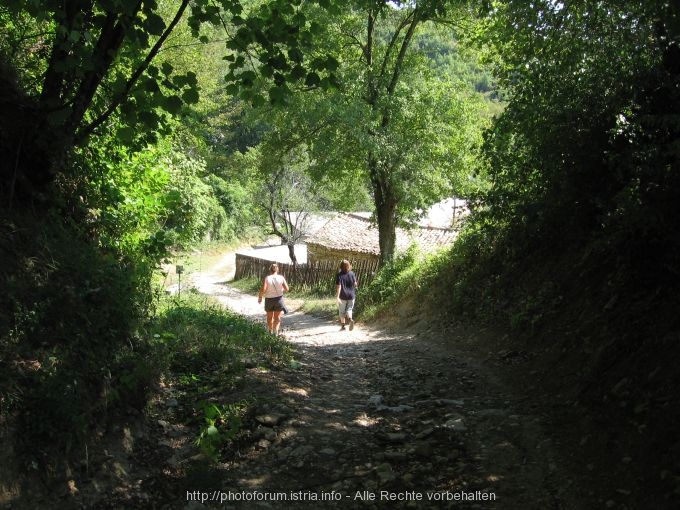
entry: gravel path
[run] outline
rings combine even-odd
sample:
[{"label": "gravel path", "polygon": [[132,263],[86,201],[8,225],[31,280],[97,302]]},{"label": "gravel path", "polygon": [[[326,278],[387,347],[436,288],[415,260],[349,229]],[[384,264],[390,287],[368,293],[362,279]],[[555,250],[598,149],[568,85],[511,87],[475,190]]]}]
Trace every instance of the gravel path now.
[{"label": "gravel path", "polygon": [[[291,301],[293,312],[283,318],[284,335],[295,347],[297,361],[291,367],[276,371],[248,370],[246,386],[262,402],[256,412],[251,443],[243,445],[219,468],[220,476],[201,489],[210,508],[418,508],[579,509],[585,507],[574,500],[573,481],[562,470],[551,439],[544,436],[540,412],[524,396],[514,393],[489,367],[475,360],[461,347],[477,340],[462,330],[440,331],[427,317],[409,316],[409,327],[390,331],[358,323],[354,331],[339,331],[338,324],[296,311],[296,303]],[[227,258],[220,266],[196,278],[193,284],[200,292],[214,296],[229,309],[262,322],[265,316],[256,298],[228,286],[229,263]],[[206,508],[195,501],[185,501],[176,508]]]},{"label": "gravel path", "polygon": [[[119,417],[91,453],[87,450],[78,474],[65,486],[35,491],[35,495],[12,509],[50,508],[104,510],[139,509],[167,510],[230,509],[426,509],[579,510],[605,508],[633,509],[625,500],[630,491],[616,478],[606,488],[593,465],[586,463],[575,445],[588,443],[568,421],[559,420],[568,404],[557,395],[536,396],[531,387],[541,382],[528,369],[528,354],[507,350],[508,340],[479,330],[438,323],[417,307],[404,302],[394,313],[395,320],[367,325],[359,322],[353,331],[340,331],[337,322],[301,313],[301,302],[287,301],[291,312],[283,318],[283,333],[294,349],[294,361],[283,367],[264,369],[255,362],[232,380],[219,376],[220,386],[205,385],[204,397],[225,405],[245,400],[254,403],[240,427],[238,437],[219,452],[220,464],[209,461],[195,443],[198,434],[195,395],[187,399],[180,386],[162,380],[146,410]],[[230,287],[235,256],[228,254],[210,270],[187,276],[187,285],[220,301],[225,306],[262,324],[265,315],[256,298]],[[608,464],[600,469],[608,475]]]}]

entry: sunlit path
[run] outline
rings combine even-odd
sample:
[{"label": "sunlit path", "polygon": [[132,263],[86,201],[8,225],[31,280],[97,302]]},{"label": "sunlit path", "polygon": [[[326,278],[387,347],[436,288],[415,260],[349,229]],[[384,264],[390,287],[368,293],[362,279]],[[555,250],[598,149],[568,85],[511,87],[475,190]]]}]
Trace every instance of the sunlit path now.
[{"label": "sunlit path", "polygon": [[[548,467],[555,464],[555,454],[542,434],[539,417],[519,405],[521,400],[478,364],[456,349],[456,345],[424,321],[420,329],[387,332],[359,323],[353,331],[340,331],[337,322],[294,311],[282,317],[282,332],[295,348],[295,359],[291,367],[278,371],[251,369],[248,375],[248,388],[263,400],[257,407],[256,444],[223,462],[218,490],[226,496],[285,493],[288,497],[318,497],[322,494],[342,494],[342,499],[323,502],[327,508],[351,508],[368,503],[354,499],[360,493],[370,498],[383,492],[395,496],[390,508],[413,508],[414,501],[407,499],[406,492],[418,498],[439,497],[438,501],[417,500],[417,508],[456,508],[452,497],[472,497],[479,508],[517,509],[550,507],[561,475]],[[215,297],[222,305],[257,322],[263,322],[264,312],[255,296],[236,290],[219,274],[201,274],[193,283],[199,292]],[[288,499],[282,508],[307,508],[308,503]],[[232,508],[251,508],[252,501],[231,501]],[[576,510],[580,507],[562,498],[562,509]],[[275,508],[274,503],[261,506]]]}]

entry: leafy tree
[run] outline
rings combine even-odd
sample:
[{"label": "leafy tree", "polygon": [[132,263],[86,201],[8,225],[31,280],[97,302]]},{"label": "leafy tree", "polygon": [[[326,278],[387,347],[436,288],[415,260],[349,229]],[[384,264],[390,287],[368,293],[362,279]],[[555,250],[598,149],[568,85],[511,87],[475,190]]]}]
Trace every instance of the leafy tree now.
[{"label": "leafy tree", "polygon": [[[0,5],[0,195],[2,308],[8,312],[0,318],[0,419],[18,428],[34,427],[26,452],[52,445],[73,453],[72,444],[84,444],[91,425],[103,426],[113,405],[142,407],[149,383],[158,377],[158,366],[149,355],[152,340],[140,333],[142,321],[152,309],[151,270],[166,247],[168,230],[178,242],[190,242],[223,228],[222,203],[244,210],[241,189],[213,179],[208,187],[204,182],[205,168],[198,154],[178,150],[187,139],[182,132],[170,143],[165,136],[177,127],[170,117],[197,102],[200,73],[188,68],[184,60],[162,50],[187,40],[169,38],[185,18],[195,36],[207,24],[220,23],[220,15],[236,16],[242,9],[240,2],[222,1],[223,13],[207,0],[166,2],[118,0],[53,2],[42,0],[10,0]],[[26,375],[15,361],[23,358],[36,361],[36,370]],[[38,196],[42,203],[33,211],[29,202]]]},{"label": "leafy tree", "polygon": [[163,221],[164,230],[169,237],[173,245],[183,247],[190,246],[205,240],[228,238],[228,220],[226,212],[215,195],[212,187],[202,178],[205,171],[205,162],[197,158],[191,158],[182,153],[172,151],[166,156],[165,161],[170,178],[166,190],[166,199],[169,203]]},{"label": "leafy tree", "polygon": [[[680,149],[680,4],[666,0],[558,2],[546,0],[529,2],[497,1],[482,41],[495,49],[494,61],[502,87],[507,91],[508,105],[487,136],[485,149],[493,186],[481,196],[474,226],[455,257],[467,256],[469,262],[457,265],[451,287],[473,312],[486,305],[495,318],[503,317],[522,334],[531,334],[560,359],[552,378],[563,388],[572,387],[581,406],[576,414],[603,417],[610,437],[628,437],[632,440],[595,448],[595,454],[616,459],[635,442],[633,462],[612,476],[631,481],[631,506],[665,507],[674,484],[651,474],[672,467],[673,459],[664,453],[675,438],[668,435],[678,417],[677,406],[656,406],[660,395],[672,395],[679,384],[675,336],[680,291]],[[609,390],[625,375],[626,391],[615,396]],[[649,372],[668,373],[667,378],[651,380]],[[635,408],[628,402],[645,402]]]},{"label": "leafy tree", "polygon": [[[136,129],[144,125],[146,134],[161,129],[165,124],[164,112],[177,113],[184,103],[196,103],[197,97],[195,73],[176,74],[169,63],[157,68],[152,64],[166,40],[188,9],[189,0],[183,0],[173,5],[172,12],[165,12],[155,1],[145,2],[118,0],[103,3],[83,2],[56,3],[43,1],[31,2],[17,0],[6,3],[0,11],[3,28],[0,58],[0,65],[13,73],[3,73],[2,86],[4,107],[0,122],[0,147],[3,157],[1,183],[6,196],[11,197],[16,193],[44,192],[56,174],[64,171],[64,160],[72,148],[83,145],[92,134],[110,128],[109,121],[116,111],[126,122],[117,129],[120,140],[125,143],[136,137]],[[23,54],[20,61],[25,67],[12,67],[13,56]]]},{"label": "leafy tree", "polygon": [[[452,2],[387,3],[383,2],[371,2],[355,12],[355,17],[341,27],[356,53],[352,61],[360,63],[354,74],[360,87],[353,95],[353,99],[361,101],[359,113],[366,121],[359,124],[364,128],[356,142],[361,143],[366,173],[371,184],[379,233],[381,260],[385,263],[393,258],[396,242],[396,227],[400,215],[432,202],[451,191],[450,184],[438,164],[451,168],[445,160],[452,155],[446,137],[458,122],[452,122],[456,113],[451,106],[437,101],[436,91],[442,93],[442,85],[431,81],[418,83],[410,53],[411,46],[421,25],[451,15]],[[431,128],[438,119],[434,112],[441,106],[448,115],[446,121],[437,125],[442,131]]]},{"label": "leafy tree", "polygon": [[[114,250],[129,257],[156,259],[165,253],[165,237],[161,230],[171,202],[167,189],[171,177],[166,164],[166,155],[172,150],[167,140],[155,146],[130,154],[117,144],[116,136],[104,137],[99,144],[80,152],[72,161],[71,175],[74,189],[62,184],[62,188],[69,191],[64,198],[69,205],[71,218],[81,218],[89,230],[88,234],[107,250]],[[82,201],[88,205],[85,211],[79,210]]]},{"label": "leafy tree", "polygon": [[[231,22],[237,30],[226,46],[234,53],[224,57],[230,64],[226,78],[229,84],[226,91],[258,106],[262,106],[268,100],[275,104],[286,103],[292,88],[306,89],[326,89],[337,86],[335,74],[339,64],[334,56],[317,48],[318,38],[323,32],[323,23],[328,20],[327,16],[339,14],[347,6],[341,0],[313,0],[306,2],[299,0],[271,0],[251,5],[243,14],[232,17]],[[263,96],[263,88],[267,89]]]},{"label": "leafy tree", "polygon": [[[678,94],[680,39],[678,6],[672,2],[594,2],[564,4],[547,1],[532,5],[499,1],[483,40],[493,42],[498,76],[510,95],[509,105],[487,137],[486,150],[494,186],[482,199],[490,215],[497,223],[512,225],[514,240],[523,239],[534,249],[547,245],[564,246],[591,238],[600,239],[597,251],[611,252],[612,246],[628,246],[616,255],[617,262],[643,269],[639,262],[653,253],[661,259],[656,267],[666,267],[678,247],[677,201],[671,199],[680,185],[677,173],[670,170],[678,165],[677,139],[680,132],[680,98]],[[643,250],[646,242],[653,242],[658,247],[637,258],[633,245]]]},{"label": "leafy tree", "polygon": [[260,189],[256,199],[260,207],[266,214],[271,233],[280,238],[281,244],[288,245],[290,261],[297,265],[295,246],[308,231],[310,213],[318,210],[320,202],[316,187],[306,172],[309,165],[308,154],[302,146],[289,149],[275,142],[277,138],[273,133],[266,143],[258,147],[260,179]]},{"label": "leafy tree", "polygon": [[214,232],[211,239],[231,240],[247,238],[251,233],[258,232],[258,219],[252,206],[253,202],[250,186],[246,186],[233,179],[228,180],[208,172],[202,180],[211,188],[211,193],[215,198],[225,216],[218,231]]},{"label": "leafy tree", "polygon": [[[456,85],[428,73],[427,67],[413,50],[419,29],[427,24],[469,16],[464,2],[442,1],[417,2],[354,1],[343,5],[342,11],[330,18],[331,6],[325,14],[325,31],[318,30],[319,54],[333,57],[317,57],[316,63],[334,73],[325,80],[312,73],[305,75],[295,73],[293,64],[286,60],[284,68],[292,67],[291,72],[274,79],[274,87],[269,93],[272,102],[288,102],[291,106],[284,118],[292,131],[297,130],[310,148],[317,178],[328,175],[344,176],[345,186],[369,186],[374,203],[382,260],[390,260],[394,254],[397,223],[408,221],[415,209],[422,209],[453,192],[456,175],[472,161],[465,155],[476,142],[474,123],[478,120],[473,103]],[[286,94],[290,85],[302,82],[309,89],[322,91],[314,101],[296,100]],[[254,78],[246,83],[234,73],[228,77],[254,95],[258,85]],[[268,67],[261,64],[259,80],[271,76]],[[319,12],[312,9],[298,14],[321,19]]]},{"label": "leafy tree", "polygon": [[[279,15],[291,9],[289,2],[281,0],[267,2],[258,8],[260,15],[246,21],[240,14],[255,2],[224,0],[214,3],[204,0],[163,3],[126,0],[57,3],[45,1],[12,0],[0,6],[0,99],[3,107],[0,116],[0,187],[10,202],[17,193],[25,198],[34,192],[43,193],[58,174],[66,172],[66,161],[73,148],[84,147],[92,136],[115,131],[121,145],[142,147],[170,129],[168,115],[178,114],[184,105],[198,103],[199,77],[202,83],[210,83],[208,92],[214,91],[214,75],[208,71],[221,66],[204,66],[196,70],[197,60],[186,55],[197,54],[198,45],[211,47],[216,56],[215,42],[219,42],[224,55],[224,44],[228,45],[226,58],[234,60],[228,48],[241,47],[243,40],[254,37],[273,46],[288,45],[290,52],[299,51],[303,40],[307,49],[311,44],[311,31],[303,19],[295,20],[296,30],[291,31]],[[215,26],[222,27],[221,39],[216,40]]]}]

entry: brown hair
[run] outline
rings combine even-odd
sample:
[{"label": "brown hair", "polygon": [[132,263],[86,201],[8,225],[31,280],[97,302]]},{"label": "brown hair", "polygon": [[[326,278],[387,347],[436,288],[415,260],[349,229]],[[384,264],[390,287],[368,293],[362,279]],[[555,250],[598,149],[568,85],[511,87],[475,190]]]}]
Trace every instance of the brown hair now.
[{"label": "brown hair", "polygon": [[273,274],[277,272],[279,268],[278,269],[278,264],[274,263],[272,263],[270,267],[270,274]]},{"label": "brown hair", "polygon": [[340,265],[340,270],[346,272],[348,272],[352,270],[352,268],[351,263],[347,260],[345,259],[344,261],[343,259]]}]

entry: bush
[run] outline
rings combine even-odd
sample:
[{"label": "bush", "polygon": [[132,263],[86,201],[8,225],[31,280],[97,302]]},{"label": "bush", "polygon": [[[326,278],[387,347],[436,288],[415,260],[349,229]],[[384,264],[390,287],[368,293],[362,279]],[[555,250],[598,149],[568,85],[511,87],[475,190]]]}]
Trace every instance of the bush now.
[{"label": "bush", "polygon": [[153,368],[146,368],[143,362],[149,351],[149,345],[135,333],[152,304],[149,289],[150,266],[142,261],[137,264],[100,249],[82,235],[81,229],[54,215],[37,218],[29,215],[15,216],[11,222],[7,217],[0,220],[0,286],[0,306],[7,312],[0,321],[0,412],[5,417],[16,411],[32,450],[53,447],[62,449],[85,438],[91,426],[122,403],[138,402],[156,375]]},{"label": "bush", "polygon": [[357,301],[357,312],[362,314],[367,318],[373,316],[402,298],[409,292],[419,287],[419,269],[423,259],[415,246],[411,246],[407,251],[396,256],[394,260],[381,267],[371,282],[360,290],[360,297]]}]

